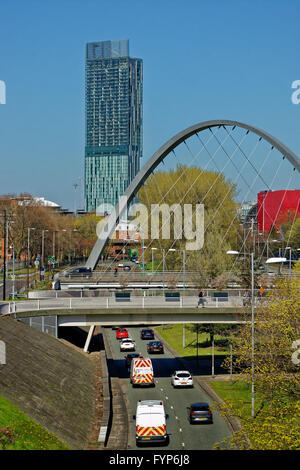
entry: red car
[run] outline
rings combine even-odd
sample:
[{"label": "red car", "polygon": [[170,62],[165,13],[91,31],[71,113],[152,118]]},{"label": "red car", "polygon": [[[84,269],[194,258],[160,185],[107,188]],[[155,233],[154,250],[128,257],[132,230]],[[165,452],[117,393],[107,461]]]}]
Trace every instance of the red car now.
[{"label": "red car", "polygon": [[116,335],[116,339],[128,338],[128,333],[126,329],[124,328],[119,328],[117,331]]}]

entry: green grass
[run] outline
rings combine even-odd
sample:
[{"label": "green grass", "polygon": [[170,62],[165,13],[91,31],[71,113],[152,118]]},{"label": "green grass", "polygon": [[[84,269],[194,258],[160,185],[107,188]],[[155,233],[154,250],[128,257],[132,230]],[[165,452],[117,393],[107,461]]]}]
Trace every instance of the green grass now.
[{"label": "green grass", "polygon": [[0,429],[7,427],[7,426],[14,430],[14,438],[15,442],[7,447],[8,450],[68,450],[67,446],[44,428],[29,418],[9,401],[6,399],[0,396]]},{"label": "green grass", "polygon": [[[186,324],[185,331],[185,348],[183,348],[183,327],[182,323],[177,325],[166,325],[163,327],[156,328],[159,333],[171,347],[175,349],[180,355],[185,357],[196,358],[197,352],[197,336],[196,332],[192,332],[190,328]],[[209,334],[205,333],[198,333],[198,356],[211,356],[211,346],[209,340]],[[223,338],[220,336],[215,334],[215,356],[226,356],[229,352],[228,348],[218,347],[218,342]]]},{"label": "green grass", "polygon": [[[234,408],[239,410],[240,417],[245,419],[251,417],[251,391],[250,386],[240,381],[234,381],[231,385],[229,380],[223,381],[219,381],[215,380],[210,382],[210,385],[220,398],[226,402],[233,404]],[[257,396],[256,405],[258,408],[261,403]]]}]

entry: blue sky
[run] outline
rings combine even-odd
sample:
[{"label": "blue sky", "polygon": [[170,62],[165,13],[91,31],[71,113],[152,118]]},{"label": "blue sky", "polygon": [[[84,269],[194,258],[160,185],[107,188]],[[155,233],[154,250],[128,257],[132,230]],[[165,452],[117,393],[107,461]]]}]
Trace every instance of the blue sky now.
[{"label": "blue sky", "polygon": [[[276,136],[300,156],[300,106],[291,103],[292,82],[300,78],[300,55],[299,0],[276,1],[262,0],[209,0],[172,0],[113,0],[46,0],[8,1],[2,0],[0,4],[0,80],[6,81],[6,105],[0,105],[0,153],[1,157],[0,194],[27,192],[53,200],[67,208],[74,209],[74,185],[84,173],[84,74],[86,42],[128,38],[130,42],[130,56],[143,58],[144,67],[144,154],[143,163],[168,139],[184,128],[201,121],[220,118],[238,120],[258,126]],[[77,193],[76,206],[80,205],[80,197]]]}]

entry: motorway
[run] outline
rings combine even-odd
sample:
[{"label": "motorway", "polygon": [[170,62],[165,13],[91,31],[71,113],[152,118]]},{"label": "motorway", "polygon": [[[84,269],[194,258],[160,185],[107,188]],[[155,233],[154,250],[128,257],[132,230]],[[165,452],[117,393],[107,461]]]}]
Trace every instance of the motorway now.
[{"label": "motorway", "polygon": [[[169,435],[169,443],[166,449],[175,450],[211,450],[215,442],[219,442],[231,435],[226,423],[217,412],[213,410],[214,420],[213,424],[190,425],[187,408],[192,402],[207,402],[211,404],[211,401],[201,389],[195,381],[194,388],[186,389],[173,389],[170,377],[174,370],[182,369],[182,365],[171,354],[165,346],[165,354],[151,355],[154,371],[155,387],[147,388],[133,388],[129,380],[129,373],[125,365],[125,352],[120,352],[119,342],[116,338],[116,331],[106,327],[106,336],[109,342],[113,360],[109,366],[111,376],[119,377],[122,382],[122,387],[126,392],[129,408],[128,412],[131,418],[136,413],[136,405],[139,398],[144,400],[153,399],[163,400],[167,417],[167,431]],[[127,329],[130,337],[136,341],[136,352],[148,357],[146,346],[148,341],[139,339],[141,327],[131,327]],[[129,442],[132,449],[142,449],[137,447],[135,441],[135,420],[130,418]],[[157,449],[162,447],[146,445],[145,449]]]}]

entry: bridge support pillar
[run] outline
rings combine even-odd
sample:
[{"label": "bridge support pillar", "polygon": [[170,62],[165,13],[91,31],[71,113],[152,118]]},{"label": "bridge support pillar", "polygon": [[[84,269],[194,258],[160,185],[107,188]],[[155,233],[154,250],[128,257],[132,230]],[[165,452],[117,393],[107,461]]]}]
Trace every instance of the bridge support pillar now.
[{"label": "bridge support pillar", "polygon": [[84,348],[84,352],[88,352],[88,350],[92,336],[94,332],[95,326],[96,325],[91,325],[89,331],[86,341]]}]

